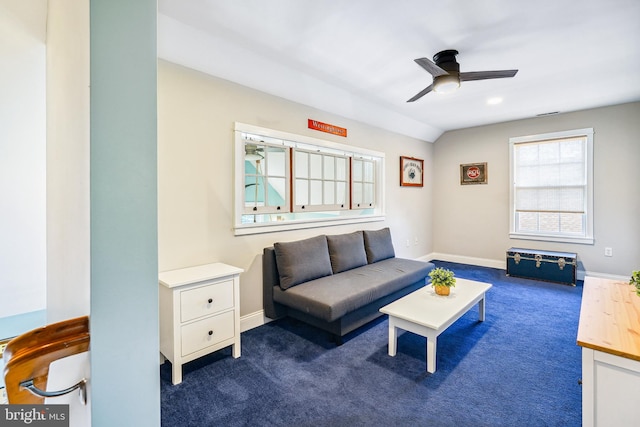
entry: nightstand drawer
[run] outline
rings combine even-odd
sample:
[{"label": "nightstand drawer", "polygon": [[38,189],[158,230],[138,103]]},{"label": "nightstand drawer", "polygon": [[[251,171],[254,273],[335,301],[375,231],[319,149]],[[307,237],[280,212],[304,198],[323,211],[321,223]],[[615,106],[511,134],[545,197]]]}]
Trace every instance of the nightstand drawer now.
[{"label": "nightstand drawer", "polygon": [[181,322],[186,322],[204,316],[210,315],[234,306],[233,295],[233,281],[229,280],[210,285],[183,291],[180,294],[181,312]]},{"label": "nightstand drawer", "polygon": [[182,357],[231,338],[235,337],[234,324],[234,311],[227,312],[217,315],[183,326],[181,337]]}]

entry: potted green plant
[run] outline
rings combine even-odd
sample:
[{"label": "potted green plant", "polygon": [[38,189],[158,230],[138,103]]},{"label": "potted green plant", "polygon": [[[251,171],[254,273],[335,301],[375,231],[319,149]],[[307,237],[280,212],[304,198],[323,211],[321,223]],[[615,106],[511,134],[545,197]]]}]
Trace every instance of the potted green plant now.
[{"label": "potted green plant", "polygon": [[428,274],[431,279],[431,283],[434,288],[436,294],[446,296],[450,295],[450,288],[455,287],[456,281],[453,271],[443,268],[439,267],[434,269]]},{"label": "potted green plant", "polygon": [[636,271],[633,271],[631,278],[629,282],[630,285],[634,285],[636,289],[636,293],[639,297],[640,295],[640,270]]}]

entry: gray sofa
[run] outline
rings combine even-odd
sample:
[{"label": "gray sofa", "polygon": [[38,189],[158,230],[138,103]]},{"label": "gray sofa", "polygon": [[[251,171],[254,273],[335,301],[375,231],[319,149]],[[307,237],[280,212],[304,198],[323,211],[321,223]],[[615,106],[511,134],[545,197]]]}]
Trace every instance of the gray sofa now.
[{"label": "gray sofa", "polygon": [[368,230],[339,235],[323,235],[293,242],[277,243],[263,251],[263,303],[266,316],[273,319],[289,316],[330,332],[338,345],[342,344],[342,336],[380,316],[379,308],[425,285],[428,281],[428,273],[435,267],[432,263],[400,258],[396,258],[389,228],[372,231]]}]

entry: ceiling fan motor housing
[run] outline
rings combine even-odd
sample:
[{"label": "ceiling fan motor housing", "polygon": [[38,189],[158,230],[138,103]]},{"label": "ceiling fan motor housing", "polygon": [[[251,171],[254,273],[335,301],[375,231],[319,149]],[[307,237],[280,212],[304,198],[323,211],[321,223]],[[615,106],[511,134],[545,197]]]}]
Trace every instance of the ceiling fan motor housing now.
[{"label": "ceiling fan motor housing", "polygon": [[433,60],[435,64],[450,74],[459,74],[460,67],[458,62],[456,60],[456,56],[459,52],[455,50],[444,50],[434,55]]}]

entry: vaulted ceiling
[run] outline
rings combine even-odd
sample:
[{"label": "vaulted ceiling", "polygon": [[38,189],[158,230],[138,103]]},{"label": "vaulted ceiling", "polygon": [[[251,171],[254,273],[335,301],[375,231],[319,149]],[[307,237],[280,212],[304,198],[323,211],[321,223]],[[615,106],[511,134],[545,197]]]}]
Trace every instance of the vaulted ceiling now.
[{"label": "vaulted ceiling", "polygon": [[[640,0],[525,1],[497,0],[400,1],[376,0],[326,1],[308,0],[159,0],[158,49],[160,57],[252,88],[326,111],[431,142],[449,130],[532,117],[543,114],[573,111],[640,100]],[[453,95],[430,93],[414,103],[405,102],[432,82],[432,77],[414,62],[415,58],[430,57],[443,49],[457,49],[461,71],[519,69],[515,78],[465,82]]]}]

